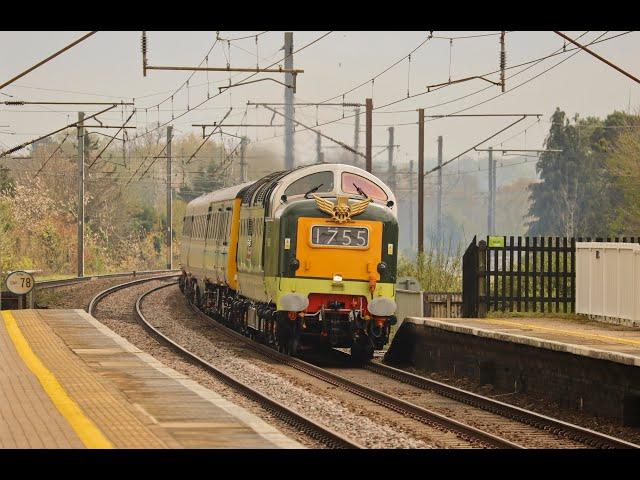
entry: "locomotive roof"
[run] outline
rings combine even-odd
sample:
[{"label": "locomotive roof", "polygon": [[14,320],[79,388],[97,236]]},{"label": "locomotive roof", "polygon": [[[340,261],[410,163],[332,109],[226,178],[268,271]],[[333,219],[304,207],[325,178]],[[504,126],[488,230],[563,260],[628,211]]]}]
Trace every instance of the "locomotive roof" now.
[{"label": "locomotive roof", "polygon": [[250,182],[246,182],[242,184],[213,191],[213,192],[203,194],[188,203],[186,211],[191,214],[200,214],[208,212],[209,205],[213,202],[228,200],[233,200],[241,190],[253,184],[254,180]]},{"label": "locomotive roof", "polygon": [[[343,164],[332,164],[325,163],[299,167],[294,169],[274,172],[257,180],[203,194],[190,202],[187,206],[186,213],[193,215],[207,213],[211,202],[231,200],[241,196],[243,204],[259,201],[259,203],[268,202],[273,190],[277,191],[275,198],[279,198],[280,193],[289,185],[295,181],[310,174],[324,171],[341,172],[345,171],[352,172],[369,179],[381,187],[390,199],[395,201],[395,196],[388,186],[378,178],[362,169],[351,165]],[[392,208],[395,214],[396,205]]]}]

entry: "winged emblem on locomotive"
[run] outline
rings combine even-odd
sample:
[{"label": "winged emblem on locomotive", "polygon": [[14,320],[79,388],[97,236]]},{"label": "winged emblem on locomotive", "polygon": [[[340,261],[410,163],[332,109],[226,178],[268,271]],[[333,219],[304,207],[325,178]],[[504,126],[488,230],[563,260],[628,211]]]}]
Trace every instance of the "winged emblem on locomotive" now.
[{"label": "winged emblem on locomotive", "polygon": [[368,198],[350,205],[348,202],[349,197],[338,195],[337,200],[335,204],[330,200],[320,197],[315,194],[312,194],[319,209],[324,212],[332,216],[331,221],[339,223],[343,223],[352,222],[351,217],[356,216],[364,212],[367,206],[373,199]]}]

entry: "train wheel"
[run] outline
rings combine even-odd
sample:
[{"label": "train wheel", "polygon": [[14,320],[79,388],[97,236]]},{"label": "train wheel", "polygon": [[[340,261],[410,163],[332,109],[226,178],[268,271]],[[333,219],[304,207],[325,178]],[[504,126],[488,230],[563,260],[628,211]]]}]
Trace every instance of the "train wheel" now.
[{"label": "train wheel", "polygon": [[202,304],[202,299],[200,291],[200,289],[196,286],[194,289],[193,297],[193,301],[194,305],[198,308],[201,308]]},{"label": "train wheel", "polygon": [[288,319],[284,317],[283,313],[279,313],[276,322],[276,329],[275,336],[277,344],[277,348],[280,352],[285,354],[289,353],[290,347],[290,340],[292,336],[291,328],[288,323]]},{"label": "train wheel", "polygon": [[273,346],[274,344],[274,338],[272,320],[266,319],[263,325],[263,328],[262,332],[264,339],[264,343],[269,346]]},{"label": "train wheel", "polygon": [[278,327],[278,323],[277,321],[272,323],[271,337],[270,342],[272,344],[273,348],[277,350],[278,352],[282,352],[283,351],[283,347],[281,343],[281,335]]},{"label": "train wheel", "polygon": [[298,335],[292,334],[289,339],[287,343],[287,353],[292,356],[294,356],[298,353],[299,345],[299,339]]},{"label": "train wheel", "polygon": [[361,338],[353,342],[351,349],[351,354],[353,361],[359,364],[365,363],[369,361],[373,358],[374,348],[370,341],[367,337]]}]

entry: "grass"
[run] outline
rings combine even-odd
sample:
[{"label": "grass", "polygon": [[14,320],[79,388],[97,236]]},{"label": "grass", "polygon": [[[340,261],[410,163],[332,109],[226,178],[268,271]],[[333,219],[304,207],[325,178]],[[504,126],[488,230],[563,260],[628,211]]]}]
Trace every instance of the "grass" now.
[{"label": "grass", "polygon": [[487,315],[488,318],[554,318],[570,320],[584,320],[584,316],[573,313],[553,312],[536,312],[530,311],[526,312],[490,311]]},{"label": "grass", "polygon": [[35,301],[36,305],[41,306],[59,303],[64,297],[65,293],[55,289],[46,289],[44,290],[35,290]]}]

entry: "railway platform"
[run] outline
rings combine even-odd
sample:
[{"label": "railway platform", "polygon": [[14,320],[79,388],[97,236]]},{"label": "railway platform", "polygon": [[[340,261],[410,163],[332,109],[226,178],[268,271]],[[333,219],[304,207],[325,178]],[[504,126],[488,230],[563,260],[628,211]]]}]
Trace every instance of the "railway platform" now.
[{"label": "railway platform", "polygon": [[419,324],[428,325],[448,331],[553,350],[630,365],[640,366],[640,329],[599,322],[587,319],[575,319],[540,317],[512,317],[508,318],[411,318],[410,321]]},{"label": "railway platform", "polygon": [[21,310],[0,312],[0,448],[298,448],[302,446],[256,416],[159,362],[107,328],[82,310]]},{"label": "railway platform", "polygon": [[385,358],[388,363],[399,365],[410,365],[424,372],[441,372],[468,379],[479,385],[489,384],[504,392],[531,393],[556,402],[565,407],[614,418],[624,425],[640,426],[640,329],[579,318],[526,317],[490,318],[436,318],[410,317],[404,320]]}]

